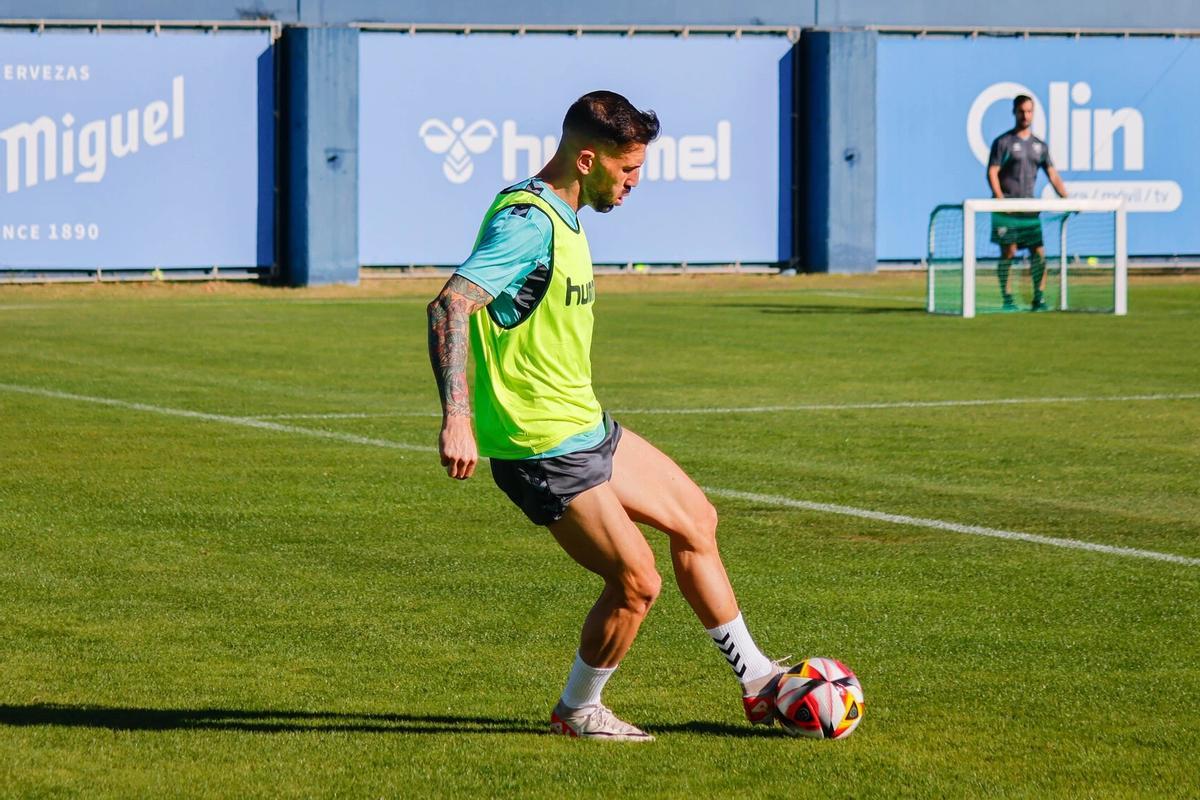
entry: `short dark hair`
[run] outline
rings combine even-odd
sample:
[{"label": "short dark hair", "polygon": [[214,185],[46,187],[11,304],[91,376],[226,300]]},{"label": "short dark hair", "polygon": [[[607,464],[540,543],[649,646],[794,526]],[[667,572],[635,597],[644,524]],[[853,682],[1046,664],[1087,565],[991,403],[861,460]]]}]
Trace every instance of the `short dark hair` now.
[{"label": "short dark hair", "polygon": [[605,143],[619,150],[635,144],[647,144],[658,136],[660,128],[658,117],[653,110],[640,111],[624,97],[614,92],[601,90],[583,95],[570,106],[563,121],[563,137],[576,136],[589,141]]},{"label": "short dark hair", "polygon": [[1013,104],[1012,109],[1014,112],[1018,110],[1023,103],[1028,102],[1033,102],[1033,98],[1028,95],[1020,94],[1013,98]]}]

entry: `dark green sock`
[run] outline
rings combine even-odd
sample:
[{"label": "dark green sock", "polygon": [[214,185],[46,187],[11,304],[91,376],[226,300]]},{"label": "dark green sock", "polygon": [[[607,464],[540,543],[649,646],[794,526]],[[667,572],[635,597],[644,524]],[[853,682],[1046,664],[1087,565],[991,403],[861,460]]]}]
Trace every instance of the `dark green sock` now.
[{"label": "dark green sock", "polygon": [[1033,294],[1035,302],[1042,299],[1043,292],[1040,287],[1045,271],[1046,266],[1044,256],[1033,255],[1031,259],[1031,275]]},{"label": "dark green sock", "polygon": [[1002,299],[1007,299],[1010,295],[1008,289],[1008,283],[1009,273],[1012,262],[1010,259],[1001,259],[998,264],[997,269],[997,273]]}]

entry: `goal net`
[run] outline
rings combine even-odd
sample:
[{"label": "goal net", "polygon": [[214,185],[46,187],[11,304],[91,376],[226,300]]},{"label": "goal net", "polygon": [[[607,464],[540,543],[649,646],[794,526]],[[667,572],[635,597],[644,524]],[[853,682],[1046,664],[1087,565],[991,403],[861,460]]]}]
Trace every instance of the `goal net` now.
[{"label": "goal net", "polygon": [[[1031,309],[1037,280],[1044,282],[1043,302],[1048,310],[1127,313],[1126,215],[1121,200],[1063,199],[976,199],[934,208],[928,226],[927,289],[927,311],[971,317],[981,313]],[[1014,257],[1003,258],[1002,243],[1017,247]],[[1040,242],[1043,254],[1035,252]]]}]

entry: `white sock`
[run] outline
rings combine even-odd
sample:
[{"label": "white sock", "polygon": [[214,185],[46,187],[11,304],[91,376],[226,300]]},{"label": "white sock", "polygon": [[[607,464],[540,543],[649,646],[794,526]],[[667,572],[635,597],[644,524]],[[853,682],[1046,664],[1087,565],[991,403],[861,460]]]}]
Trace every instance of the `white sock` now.
[{"label": "white sock", "polygon": [[706,630],[730,665],[734,673],[743,684],[749,683],[770,673],[774,668],[773,664],[757,647],[740,613],[730,622]]},{"label": "white sock", "polygon": [[561,697],[561,702],[569,708],[576,709],[599,704],[602,690],[616,668],[596,668],[585,663],[577,651],[566,686]]}]

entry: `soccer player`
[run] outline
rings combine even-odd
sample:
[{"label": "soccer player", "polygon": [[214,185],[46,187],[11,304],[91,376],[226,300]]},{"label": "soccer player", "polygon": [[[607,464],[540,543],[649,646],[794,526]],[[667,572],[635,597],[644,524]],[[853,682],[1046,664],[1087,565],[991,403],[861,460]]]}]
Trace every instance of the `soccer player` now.
[{"label": "soccer player", "polygon": [[[987,170],[988,183],[994,198],[1032,198],[1039,168],[1044,170],[1050,182],[1060,197],[1067,197],[1067,191],[1049,156],[1047,145],[1032,133],[1034,102],[1028,95],[1018,95],[1013,102],[1014,128],[993,140]],[[1009,271],[1018,249],[1028,249],[1031,261],[1031,279],[1034,289],[1032,311],[1047,311],[1044,296],[1046,274],[1044,248],[1040,218],[1037,212],[992,213],[991,241],[1000,246],[1001,256],[998,267],[998,275],[1004,311],[1017,310],[1008,288]]]},{"label": "soccer player", "polygon": [[[493,480],[535,525],[545,526],[570,557],[604,581],[600,596],[586,617],[566,686],[551,716],[550,731],[570,737],[647,742],[654,737],[617,717],[601,701],[601,692],[628,649],[661,588],[653,553],[636,523],[644,523],[667,534],[678,587],[742,684],[744,709],[751,724],[772,723],[772,691],[783,669],[759,651],[742,617],[716,544],[717,514],[701,490],[668,456],[603,412],[592,389],[590,352],[596,292],[587,240],[577,214],[584,206],[605,214],[622,203],[639,182],[647,145],[658,135],[659,121],[653,111],[640,111],[621,95],[601,90],[580,97],[566,112],[560,145],[550,162],[535,176],[502,190],[488,209],[471,254],[428,307],[430,356],[444,411],[439,443],[441,462],[451,478],[468,479],[481,455],[489,458]],[[467,380],[468,340],[475,363],[473,433]]]}]

